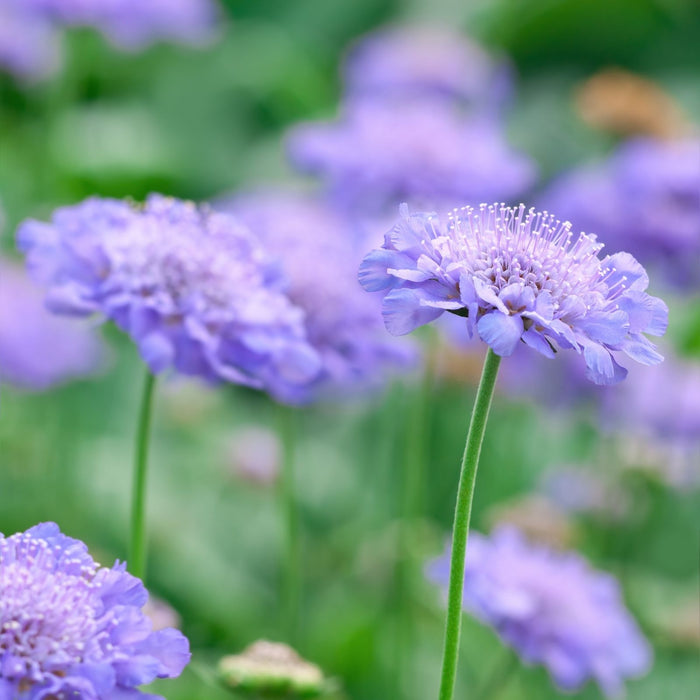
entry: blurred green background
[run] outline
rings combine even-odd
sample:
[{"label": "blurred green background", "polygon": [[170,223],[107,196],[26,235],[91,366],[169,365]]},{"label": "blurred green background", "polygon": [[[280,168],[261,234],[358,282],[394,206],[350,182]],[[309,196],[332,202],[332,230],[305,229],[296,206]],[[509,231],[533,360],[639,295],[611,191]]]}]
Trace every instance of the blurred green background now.
[{"label": "blurred green background", "polygon": [[[15,225],[26,216],[47,217],[53,208],[95,194],[141,199],[152,190],[203,201],[239,187],[291,177],[284,159],[283,132],[297,121],[335,115],[341,90],[337,69],[348,44],[383,23],[405,20],[443,21],[510,55],[518,70],[517,94],[508,121],[510,141],[537,159],[544,177],[609,149],[613,138],[584,124],[573,111],[572,92],[577,83],[601,67],[622,66],[657,80],[696,122],[700,121],[700,10],[693,0],[510,0],[438,1],[320,0],[236,2],[225,2],[230,22],[217,42],[203,50],[161,44],[138,54],[121,54],[90,30],[69,33],[64,70],[51,79],[26,87],[0,76],[0,201],[6,217],[2,248],[11,255]],[[424,445],[406,444],[421,391],[418,376],[397,383],[381,396],[344,405],[315,406],[298,412],[298,482],[304,581],[299,651],[341,682],[348,698],[359,700],[423,700],[434,697],[440,661],[444,614],[439,593],[422,578],[423,563],[441,552],[451,525],[458,466],[474,383],[435,378]],[[275,489],[246,482],[234,474],[228,447],[238,425],[277,425],[280,409],[260,395],[230,386],[211,391],[195,384],[166,380],[159,384],[150,480],[149,588],[179,611],[199,665],[205,666],[261,637],[284,638],[279,594],[282,527]],[[106,327],[114,361],[102,376],[38,395],[3,387],[0,420],[0,531],[11,534],[44,520],[56,520],[64,531],[87,542],[98,560],[125,558],[132,443],[142,368],[132,344]],[[628,603],[657,650],[653,672],[628,686],[630,700],[694,700],[700,687],[697,646],[674,637],[664,625],[675,602],[698,596],[699,492],[677,492],[651,477],[631,472],[622,477],[623,488],[634,496],[632,512],[617,523],[584,518],[575,523],[574,545],[595,563],[621,577]],[[586,410],[553,413],[530,403],[497,396],[484,448],[473,518],[475,528],[488,531],[493,507],[531,491],[544,471],[556,464],[586,462],[608,471],[611,457]],[[491,632],[466,616],[458,698],[500,664],[504,649]],[[521,668],[502,691],[502,700],[560,698],[542,668]],[[180,679],[156,684],[153,690],[172,700],[231,698],[191,668]],[[418,448],[428,465],[416,505],[419,515],[402,528],[404,464]],[[399,618],[396,582],[400,531],[408,534],[409,623]],[[697,298],[678,307],[686,320],[676,338],[698,337]],[[577,696],[589,700],[602,697],[591,685]],[[403,663],[396,661],[402,639],[410,651]]]}]

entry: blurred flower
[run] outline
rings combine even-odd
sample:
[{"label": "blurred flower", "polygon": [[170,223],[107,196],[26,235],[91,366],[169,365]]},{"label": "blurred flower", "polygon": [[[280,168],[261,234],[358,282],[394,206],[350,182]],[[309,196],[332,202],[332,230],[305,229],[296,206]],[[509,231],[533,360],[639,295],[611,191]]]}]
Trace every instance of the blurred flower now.
[{"label": "blurred flower", "polygon": [[263,485],[270,485],[277,480],[281,461],[281,447],[279,439],[275,432],[263,426],[247,425],[238,427],[230,437],[227,443],[226,460],[233,474],[244,480]]},{"label": "blurred flower", "polygon": [[350,97],[379,99],[400,95],[429,95],[470,102],[476,109],[498,106],[511,91],[510,66],[504,61],[496,61],[484,49],[464,35],[446,26],[426,25],[384,27],[364,37],[352,48],[345,65],[344,74],[346,89]]},{"label": "blurred flower", "polygon": [[495,505],[488,510],[486,518],[489,525],[493,527],[509,525],[516,528],[526,536],[529,540],[547,545],[559,549],[571,546],[575,539],[575,529],[573,524],[566,514],[550,501],[538,495],[526,494]]},{"label": "blurred flower", "polygon": [[647,136],[665,138],[683,135],[689,129],[686,120],[680,108],[670,96],[657,84],[651,80],[619,68],[609,68],[600,71],[588,79],[576,91],[576,106],[582,119],[594,127],[628,136]]},{"label": "blurred flower", "polygon": [[57,68],[60,60],[60,43],[58,34],[49,20],[25,4],[27,0],[0,0],[0,69],[24,79],[37,79],[47,75]]},{"label": "blurred flower", "polygon": [[141,610],[149,596],[140,581],[126,572],[123,563],[103,569],[91,558],[82,542],[63,535],[55,523],[43,523],[24,532],[0,539],[0,696],[14,699],[78,697],[101,699],[127,698],[156,700],[157,696],[141,693],[136,687],[158,678],[177,677],[190,659],[188,640],[178,631],[171,628],[152,633],[150,623]]},{"label": "blurred flower", "polygon": [[179,628],[181,624],[181,617],[168,603],[150,594],[147,601],[143,607],[143,614],[150,620],[153,631],[159,631],[168,628]]},{"label": "blurred flower", "polygon": [[630,498],[621,488],[614,485],[611,481],[592,469],[578,466],[563,466],[546,471],[540,480],[540,490],[546,498],[567,514],[589,514],[617,520],[627,514],[631,508]]},{"label": "blurred flower", "polygon": [[125,48],[139,48],[159,39],[172,39],[185,42],[200,42],[210,37],[218,15],[217,6],[213,0],[151,0],[144,2],[137,0],[23,0],[27,8],[35,14],[49,19],[59,25],[73,25],[92,26],[103,33],[116,44]]},{"label": "blurred flower", "polygon": [[[589,679],[594,679],[607,697],[619,697],[624,691],[624,679],[643,675],[651,665],[651,649],[623,604],[617,582],[609,575],[592,570],[582,557],[574,553],[558,553],[543,546],[530,544],[515,529],[501,528],[489,537],[471,533],[465,568],[464,607],[481,621],[493,627],[504,642],[515,649],[525,663],[544,664],[557,686],[566,691],[578,690]],[[448,584],[450,551],[428,565],[428,578],[443,587]]]},{"label": "blurred flower", "polygon": [[0,380],[25,389],[43,390],[60,383],[98,371],[104,365],[105,351],[94,329],[81,324],[58,318],[44,308],[42,291],[33,283],[21,268],[0,259]]},{"label": "blurred flower", "polygon": [[636,371],[630,372],[629,379],[620,393],[607,392],[603,394],[604,402],[601,411],[601,427],[614,431],[620,438],[619,443],[622,448],[622,462],[634,468],[645,468],[661,477],[667,483],[680,488],[700,486],[700,362],[681,359],[667,352],[667,360],[657,371],[649,373]]},{"label": "blurred flower", "polygon": [[541,198],[541,204],[576,223],[577,227],[596,232],[616,247],[628,250],[644,264],[654,269],[659,268],[664,272],[666,282],[675,286],[697,288],[700,283],[700,267],[697,263],[700,251],[700,138],[668,142],[657,141],[649,139],[626,142],[604,165],[573,170],[556,181]]},{"label": "blurred flower", "polygon": [[293,697],[305,697],[316,696],[323,692],[325,684],[324,675],[319,667],[304,660],[290,647],[284,644],[260,640],[245,649],[242,654],[223,657],[219,663],[219,672],[224,682],[239,691],[256,693],[256,698],[267,693],[279,694],[284,693],[289,694]]},{"label": "blurred flower", "polygon": [[301,170],[319,175],[325,180],[335,201],[355,213],[381,212],[404,201],[426,208],[453,206],[458,202],[475,202],[497,199],[511,200],[526,190],[534,181],[534,165],[527,156],[511,150],[498,126],[492,119],[467,119],[450,103],[434,100],[403,99],[399,100],[368,100],[347,103],[341,121],[334,124],[307,124],[293,129],[289,144],[292,161]]},{"label": "blurred flower", "polygon": [[232,217],[180,201],[152,194],[141,209],[118,200],[91,198],[78,205],[57,209],[50,224],[30,220],[21,225],[18,234],[20,248],[26,252],[30,270],[48,289],[47,304],[54,312],[78,316],[101,313],[131,335],[152,372],[159,373],[173,366],[178,372],[212,381],[223,380],[273,391],[305,385],[319,373],[320,359],[306,341],[302,312],[283,295],[281,280],[255,237]]},{"label": "blurred flower", "polygon": [[[389,369],[404,367],[411,363],[414,353],[409,345],[400,343],[386,333],[381,322],[378,298],[363,292],[357,281],[357,267],[366,248],[358,239],[358,235],[342,216],[320,202],[291,195],[269,193],[241,197],[222,205],[258,234],[268,250],[275,254],[283,277],[288,281],[287,293],[292,302],[305,312],[306,337],[322,360],[322,371],[309,382],[278,389],[293,403],[302,403],[325,397],[343,396],[382,384]],[[285,377],[279,377],[280,384],[285,383]]]},{"label": "blurred flower", "polygon": [[628,253],[618,253],[600,260],[601,246],[594,235],[573,236],[570,223],[562,223],[545,212],[483,204],[477,209],[466,207],[450,212],[444,223],[436,214],[409,214],[407,206],[401,207],[402,219],[386,236],[383,248],[368,253],[360,268],[360,281],[367,291],[387,290],[382,311],[389,332],[400,336],[439,317],[445,310],[464,316],[469,334],[475,331],[499,356],[510,356],[521,341],[547,357],[554,357],[556,347],[574,349],[585,358],[588,379],[598,384],[613,384],[625,378],[627,371],[616,362],[612,353],[621,352],[643,364],[654,365],[663,359],[643,334],[662,335],[666,330],[668,310],[663,301],[645,293],[649,280],[642,266]]}]

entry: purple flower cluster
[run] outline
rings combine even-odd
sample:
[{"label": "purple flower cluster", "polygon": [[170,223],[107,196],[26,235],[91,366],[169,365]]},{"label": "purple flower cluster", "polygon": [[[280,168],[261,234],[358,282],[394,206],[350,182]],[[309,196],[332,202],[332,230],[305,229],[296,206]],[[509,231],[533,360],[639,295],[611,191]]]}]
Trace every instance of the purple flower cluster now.
[{"label": "purple flower cluster", "polygon": [[669,284],[687,288],[700,286],[700,268],[696,262],[700,257],[700,138],[666,142],[650,139],[641,139],[627,142],[602,165],[574,170],[555,182],[542,197],[542,204],[575,222],[587,230],[594,230],[615,246],[629,251],[648,267],[662,269]]},{"label": "purple flower cluster", "polygon": [[[356,270],[365,248],[359,239],[360,234],[336,211],[319,201],[289,194],[272,193],[244,196],[227,203],[226,208],[258,235],[267,249],[276,256],[281,273],[287,282],[287,294],[293,303],[304,311],[304,324],[308,341],[321,358],[322,369],[309,383],[292,386],[282,376],[278,378],[276,393],[295,403],[304,403],[318,398],[350,393],[380,384],[391,367],[404,367],[412,361],[414,354],[408,345],[388,336],[381,322],[378,298],[363,292],[357,282]],[[312,261],[316,261],[313,274],[308,274]]]},{"label": "purple flower cluster", "polygon": [[[463,604],[477,619],[491,626],[505,643],[514,648],[526,663],[545,665],[557,686],[566,691],[576,691],[590,679],[595,680],[607,697],[620,697],[624,690],[624,679],[643,675],[651,665],[651,649],[623,604],[617,582],[609,575],[592,570],[584,559],[577,554],[555,552],[541,545],[529,544],[516,529],[500,528],[488,538],[477,533],[471,533],[466,561]],[[449,579],[450,551],[429,564],[427,571],[430,580],[445,588]]]},{"label": "purple flower cluster", "polygon": [[140,692],[137,687],[157,679],[178,676],[190,660],[188,640],[178,631],[170,628],[154,632],[142,610],[149,596],[140,580],[127,573],[122,563],[103,569],[91,558],[82,542],[63,535],[55,523],[44,523],[9,537],[0,536],[0,697],[4,700],[33,700],[74,697],[101,700],[164,700],[158,696]]},{"label": "purple flower cluster", "polygon": [[255,237],[231,216],[158,195],[151,195],[141,208],[118,200],[91,198],[78,205],[57,209],[50,224],[29,220],[18,231],[19,246],[26,254],[31,273],[48,288],[47,304],[54,312],[78,316],[100,313],[132,336],[149,368],[156,373],[171,367],[179,372],[212,381],[223,380],[274,391],[276,387],[305,384],[318,374],[321,362],[317,352],[306,342],[303,313],[283,294],[283,281]]},{"label": "purple flower cluster", "polygon": [[116,45],[128,49],[137,49],[155,40],[170,39],[185,42],[201,42],[211,37],[218,13],[215,0],[149,0],[145,3],[138,0],[0,0],[0,67],[22,78],[40,78],[53,71],[60,61],[60,33],[63,28],[73,26],[86,26],[93,27],[104,34]]},{"label": "purple flower cluster", "polygon": [[382,212],[405,200],[427,208],[451,206],[460,201],[475,202],[496,199],[511,199],[519,195],[533,183],[534,167],[528,158],[512,150],[492,120],[466,118],[455,105],[447,101],[410,99],[392,100],[356,100],[347,103],[340,123],[303,125],[293,130],[289,144],[292,161],[300,170],[324,177],[334,201],[349,209]]},{"label": "purple flower cluster", "polygon": [[445,26],[415,25],[384,28],[362,38],[353,48],[344,67],[344,80],[349,97],[372,98],[383,98],[388,95],[399,96],[432,96],[470,103],[478,109],[499,104],[510,92],[510,68],[504,61],[494,60],[487,51],[464,35]]},{"label": "purple flower cluster", "polygon": [[642,266],[627,252],[599,258],[602,246],[592,234],[574,235],[568,222],[562,223],[545,212],[483,204],[477,209],[467,207],[450,212],[444,220],[435,214],[410,214],[404,205],[400,222],[386,235],[383,247],[368,254],[360,267],[359,280],[367,291],[386,290],[382,311],[387,329],[394,335],[405,334],[449,311],[464,317],[469,334],[477,333],[499,356],[510,356],[521,341],[546,357],[553,357],[557,347],[577,350],[585,359],[588,378],[598,384],[613,384],[625,378],[627,371],[618,364],[613,354],[620,352],[643,364],[652,365],[664,359],[643,334],[662,335],[667,327],[668,310],[663,301],[646,293],[649,280]]},{"label": "purple flower cluster", "polygon": [[42,291],[34,285],[22,269],[0,259],[0,379],[11,384],[27,389],[42,390],[70,379],[93,373],[101,367],[104,356],[104,350],[94,330],[55,316],[44,308]]}]

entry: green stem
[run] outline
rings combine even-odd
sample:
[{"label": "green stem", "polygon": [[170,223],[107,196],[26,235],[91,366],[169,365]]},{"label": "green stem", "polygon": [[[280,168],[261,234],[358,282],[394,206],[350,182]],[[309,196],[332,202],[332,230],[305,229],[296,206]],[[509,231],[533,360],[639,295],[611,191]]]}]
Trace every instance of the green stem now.
[{"label": "green stem", "polygon": [[283,599],[287,628],[287,636],[290,644],[295,644],[298,631],[298,621],[301,591],[299,527],[298,513],[295,492],[295,430],[296,430],[294,409],[282,405],[279,425],[283,454],[280,487],[281,505],[286,533]]},{"label": "green stem", "polygon": [[146,543],[145,510],[148,455],[153,399],[155,384],[155,376],[147,370],[144,382],[136,436],[134,469],[132,489],[131,518],[131,536],[128,563],[130,572],[135,576],[143,580],[145,575],[146,565]]},{"label": "green stem", "polygon": [[465,558],[474,489],[480,453],[500,362],[500,358],[490,348],[486,356],[480,382],[478,387],[463,455],[454,520],[444,649],[439,700],[452,700],[455,686],[461,629]]}]

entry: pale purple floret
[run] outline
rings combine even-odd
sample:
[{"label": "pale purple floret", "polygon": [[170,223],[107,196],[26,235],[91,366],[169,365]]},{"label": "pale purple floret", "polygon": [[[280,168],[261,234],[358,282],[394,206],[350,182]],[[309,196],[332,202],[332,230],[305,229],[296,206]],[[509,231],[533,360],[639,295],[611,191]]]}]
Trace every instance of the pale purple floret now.
[{"label": "pale purple floret", "polygon": [[157,679],[178,676],[190,660],[189,643],[179,631],[169,628],[154,632],[142,610],[149,596],[140,580],[127,573],[123,564],[116,563],[112,568],[101,567],[92,559],[83,543],[62,534],[55,523],[43,523],[24,532],[7,537],[0,535],[0,700],[36,700],[52,698],[89,698],[93,700],[164,700],[159,696],[140,692],[137,687]]},{"label": "pale purple floret", "polygon": [[466,118],[454,104],[441,100],[388,99],[352,101],[346,104],[341,119],[335,123],[305,124],[293,130],[289,143],[291,160],[300,170],[322,176],[336,202],[354,212],[384,212],[405,201],[424,208],[452,207],[459,202],[474,203],[496,199],[508,200],[520,196],[534,181],[535,169],[531,159],[509,147],[499,126],[494,120]]},{"label": "pale purple floret", "polygon": [[484,49],[466,36],[446,26],[432,25],[411,25],[383,28],[364,37],[352,48],[343,70],[347,94],[351,97],[383,99],[389,96],[404,95],[435,96],[467,102],[472,107],[479,110],[498,106],[511,91],[511,68],[502,60],[496,60]]},{"label": "pale purple floret", "polygon": [[[277,385],[277,393],[293,403],[303,403],[323,398],[339,398],[381,386],[392,370],[406,368],[416,356],[410,344],[399,342],[386,333],[379,314],[381,299],[363,292],[357,281],[357,267],[366,248],[363,237],[341,214],[319,200],[290,194],[267,192],[240,197],[222,205],[252,229],[276,258],[281,273],[287,282],[287,293],[293,303],[305,311],[306,338],[322,359],[322,371],[308,383],[291,386],[280,376]],[[312,275],[308,274],[311,261],[317,261]]]},{"label": "pale purple floret", "polygon": [[152,194],[141,208],[118,200],[91,198],[78,205],[57,209],[50,224],[29,220],[18,231],[19,247],[26,252],[30,272],[48,288],[47,305],[57,313],[82,316],[98,313],[113,321],[131,336],[152,372],[157,373],[173,367],[178,372],[212,381],[223,380],[272,391],[281,381],[293,386],[309,382],[320,370],[320,358],[306,340],[303,313],[282,293],[283,281],[257,239],[239,222],[227,214],[211,212],[187,202]]},{"label": "pale purple floret", "polygon": [[562,223],[549,214],[531,209],[482,204],[477,210],[470,207],[454,210],[442,219],[436,214],[410,214],[404,205],[400,222],[385,237],[384,246],[367,254],[360,268],[359,280],[367,291],[385,290],[383,312],[386,328],[393,334],[402,335],[437,318],[446,311],[463,316],[469,334],[476,333],[499,356],[510,356],[521,341],[546,357],[553,357],[557,348],[573,349],[584,357],[588,379],[598,384],[613,384],[623,379],[627,372],[614,358],[619,352],[644,365],[658,364],[663,358],[643,334],[662,335],[666,329],[669,311],[663,301],[646,293],[649,280],[642,266],[629,254],[622,252],[600,259],[601,245],[592,234],[574,235],[568,222]]},{"label": "pale purple floret", "polygon": [[104,365],[105,351],[94,329],[70,320],[59,318],[44,308],[43,291],[32,282],[23,269],[0,259],[0,380],[23,389],[42,390],[73,379],[95,373]]},{"label": "pale purple floret", "polygon": [[[622,697],[625,679],[641,676],[650,669],[652,658],[651,648],[624,605],[617,581],[610,575],[593,570],[579,554],[553,551],[542,545],[529,544],[514,528],[502,527],[489,537],[471,533],[466,557],[463,606],[479,620],[493,628],[502,640],[516,651],[526,664],[544,664],[557,686],[566,691],[577,691],[589,680],[595,680],[607,697]],[[427,574],[431,581],[446,589],[449,577],[450,556],[449,549],[443,556],[428,565]]]},{"label": "pale purple floret", "polygon": [[700,283],[700,266],[696,263],[700,256],[700,138],[665,142],[651,139],[641,139],[624,143],[604,164],[581,168],[563,175],[541,196],[541,204],[573,221],[586,230],[595,230],[611,244],[631,252],[646,266],[653,270],[659,269],[667,283],[676,287],[697,288]]}]

